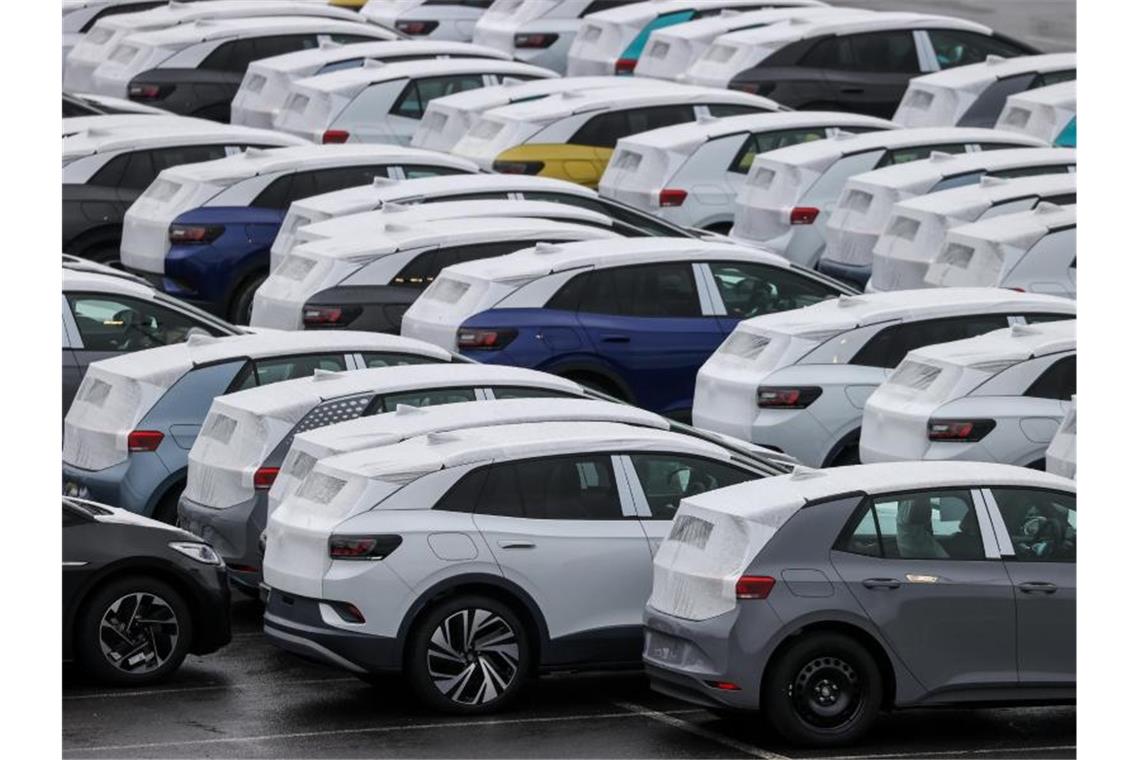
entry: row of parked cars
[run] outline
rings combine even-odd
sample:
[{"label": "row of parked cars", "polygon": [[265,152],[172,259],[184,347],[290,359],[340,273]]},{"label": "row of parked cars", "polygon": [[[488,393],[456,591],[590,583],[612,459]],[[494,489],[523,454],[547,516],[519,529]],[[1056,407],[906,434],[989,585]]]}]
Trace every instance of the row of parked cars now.
[{"label": "row of parked cars", "polygon": [[[214,0],[144,9],[105,0],[73,5],[120,10],[94,17],[65,60],[63,240],[65,652],[112,682],[146,684],[228,641],[229,586],[265,601],[265,633],[278,647],[364,677],[400,671],[417,697],[437,709],[473,715],[506,707],[534,674],[644,663],[655,689],[720,711],[762,711],[781,735],[799,743],[842,744],[862,736],[880,709],[977,701],[1066,701],[1075,695],[1075,151],[1058,136],[1072,118],[1058,105],[1008,121],[1018,99],[1075,81],[1073,56],[1042,55],[989,30],[944,17],[831,9],[818,2],[367,2],[357,14],[323,2]],[[740,68],[727,82],[698,82],[694,67],[738,40]],[[847,100],[821,101],[827,70],[847,72]],[[861,68],[862,54],[899,70]],[[877,76],[882,91],[853,93]]]}]

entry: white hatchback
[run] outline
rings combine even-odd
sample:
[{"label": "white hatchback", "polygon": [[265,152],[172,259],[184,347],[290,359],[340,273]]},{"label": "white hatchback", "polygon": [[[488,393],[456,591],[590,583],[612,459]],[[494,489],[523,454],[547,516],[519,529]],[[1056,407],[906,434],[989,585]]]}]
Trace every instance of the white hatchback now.
[{"label": "white hatchback", "polygon": [[[1077,106],[1076,94],[1077,84],[1075,79],[1009,97],[996,123],[995,128],[1031,135],[1052,144],[1075,147],[1075,125]],[[1071,144],[1066,134],[1072,128]]]},{"label": "white hatchback", "polygon": [[473,41],[479,44],[491,46],[508,53],[514,59],[549,68],[560,73],[566,73],[568,52],[585,15],[624,4],[630,0],[495,0],[474,25]]},{"label": "white hatchback", "polygon": [[360,16],[374,23],[395,29],[416,41],[451,41],[470,42],[476,22],[490,5],[492,0],[388,0],[368,0],[359,11]]}]

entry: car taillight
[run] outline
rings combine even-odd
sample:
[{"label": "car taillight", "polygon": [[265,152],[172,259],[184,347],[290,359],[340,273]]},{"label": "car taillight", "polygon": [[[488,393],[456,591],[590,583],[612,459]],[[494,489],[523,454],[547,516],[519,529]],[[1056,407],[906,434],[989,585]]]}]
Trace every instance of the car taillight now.
[{"label": "car taillight", "polygon": [[439,21],[418,21],[410,20],[408,21],[397,21],[395,25],[398,31],[411,36],[420,36],[429,34],[435,30],[439,25]]},{"label": "car taillight", "polygon": [[129,433],[127,441],[129,452],[149,452],[154,451],[159,447],[164,437],[164,433],[160,431],[144,430],[136,430]]},{"label": "car taillight", "polygon": [[946,419],[930,419],[927,426],[928,440],[936,441],[978,442],[996,427],[996,422],[991,419],[952,420]]},{"label": "car taillight", "polygon": [[165,88],[154,84],[130,84],[128,87],[128,95],[129,99],[137,101],[146,100],[158,100],[169,94],[169,87]]},{"label": "car taillight", "polygon": [[736,599],[741,600],[762,600],[767,598],[776,582],[773,577],[765,576],[751,576],[745,575],[738,579],[735,587]]},{"label": "car taillight", "polygon": [[493,171],[506,174],[537,175],[544,167],[544,162],[538,161],[505,161],[495,160],[492,165]]},{"label": "car taillight", "polygon": [[531,34],[516,34],[514,37],[514,46],[518,48],[539,49],[549,48],[558,39],[559,35],[555,34],[529,33]]},{"label": "car taillight", "polygon": [[329,539],[329,555],[332,559],[355,560],[380,560],[391,554],[402,542],[402,537],[398,535],[344,536],[333,535]]},{"label": "car taillight", "polygon": [[351,323],[361,312],[361,308],[357,307],[346,308],[342,307],[306,306],[303,311],[302,316],[304,327],[313,329],[343,327]]},{"label": "car taillight", "polygon": [[735,691],[739,691],[741,687],[734,682],[724,681],[706,681],[707,685],[718,690]]},{"label": "car taillight", "polygon": [[204,244],[212,242],[224,232],[224,227],[214,225],[208,226],[173,224],[169,228],[168,241],[173,244]]},{"label": "car taillight", "polygon": [[687,196],[687,190],[676,188],[666,188],[660,190],[658,199],[660,207],[664,208],[669,207],[678,207],[683,204]]},{"label": "car taillight", "polygon": [[262,467],[255,471],[253,478],[253,485],[256,490],[269,490],[272,486],[279,472],[279,467]]},{"label": "car taillight", "polygon": [[791,210],[790,217],[790,224],[795,225],[810,225],[814,223],[820,211],[817,207],[795,207]]},{"label": "car taillight", "polygon": [[460,349],[487,350],[495,350],[503,348],[517,337],[517,330],[511,329],[461,329],[457,332],[457,344]]},{"label": "car taillight", "polygon": [[350,136],[349,132],[345,130],[335,129],[327,129],[322,136],[322,144],[346,144]]},{"label": "car taillight", "polygon": [[815,401],[821,394],[821,387],[766,387],[762,386],[757,389],[757,407],[765,408],[803,409]]},{"label": "car taillight", "polygon": [[635,68],[637,64],[637,59],[627,58],[619,58],[615,63],[614,72],[618,75],[626,75],[633,74]]}]

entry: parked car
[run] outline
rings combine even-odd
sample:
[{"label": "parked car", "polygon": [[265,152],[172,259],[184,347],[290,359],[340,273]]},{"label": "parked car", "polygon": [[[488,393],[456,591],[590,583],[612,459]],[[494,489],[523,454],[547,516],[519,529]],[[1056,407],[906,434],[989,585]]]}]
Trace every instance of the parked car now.
[{"label": "parked car", "polygon": [[703,116],[727,116],[780,110],[777,104],[764,98],[725,91],[659,82],[655,88],[642,83],[628,91],[612,88],[580,92],[568,91],[558,96],[504,106],[487,111],[452,149],[452,153],[469,158],[485,169],[505,173],[547,176],[571,181],[591,187],[596,186],[609,161],[617,141],[626,136],[671,125],[692,122]]},{"label": "parked car", "polygon": [[275,116],[285,105],[293,83],[301,79],[342,70],[363,67],[366,60],[389,63],[440,58],[485,58],[507,60],[505,55],[494,49],[457,42],[420,42],[408,40],[389,40],[345,45],[329,42],[312,49],[256,60],[249,65],[231,104],[230,123],[271,128]]},{"label": "parked car", "polygon": [[[257,290],[254,298],[251,325],[288,330],[352,329],[399,333],[403,314],[445,268],[453,264],[500,256],[533,246],[538,242],[569,242],[619,237],[611,222],[602,215],[565,204],[523,201],[471,201],[407,207],[387,203],[382,210],[323,222],[320,226],[337,228],[338,234],[297,245]],[[519,215],[512,214],[512,207],[518,207]]]},{"label": "parked car", "polygon": [[975,184],[896,202],[882,233],[873,248],[872,273],[866,292],[929,287],[925,279],[931,261],[942,247],[950,230],[960,225],[1033,209],[1044,202],[1065,205],[1076,204],[1077,173],[1064,173],[1032,176],[1012,179],[984,176]]},{"label": "parked car", "polygon": [[123,99],[82,93],[71,93],[64,91],[62,95],[62,117],[65,121],[70,118],[79,117],[97,116],[109,114],[125,114],[162,115],[168,113],[161,109]]},{"label": "parked car", "polygon": [[309,375],[319,368],[334,371],[409,363],[449,362],[453,355],[422,342],[377,334],[345,331],[332,334],[279,333],[273,332],[220,338],[193,335],[183,343],[138,352],[92,363],[64,420],[63,479],[65,495],[89,498],[172,523],[185,480],[186,458],[214,398],[225,393]]},{"label": "parked car", "polygon": [[518,60],[548,68],[562,74],[566,73],[568,52],[584,16],[630,3],[635,0],[496,0],[476,22],[473,33],[473,42],[498,48]]},{"label": "parked car", "polygon": [[727,233],[733,225],[735,199],[757,155],[792,145],[835,137],[841,131],[853,134],[894,128],[891,122],[874,117],[834,112],[788,112],[784,113],[761,113],[721,118],[703,117],[696,122],[665,127],[621,138],[598,186],[602,195],[620,200],[679,225]]},{"label": "parked car", "polygon": [[339,19],[350,21],[359,20],[353,13],[311,0],[212,0],[207,2],[150,3],[151,8],[144,12],[134,12],[100,19],[80,40],[64,61],[63,80],[65,88],[85,91],[94,87],[93,72],[115,52],[120,44],[133,34],[163,30],[201,20],[266,16],[319,17]]},{"label": "parked car", "polygon": [[1076,320],[1016,326],[973,338],[914,349],[865,403],[859,453],[863,462],[896,462],[916,459],[990,461],[1044,469],[1046,449],[1058,429],[1076,391]]},{"label": "parked car", "polygon": [[[295,496],[281,501],[268,520],[264,574],[268,590],[264,630],[275,646],[365,677],[375,673],[402,672],[414,694],[432,709],[461,714],[487,713],[509,705],[532,674],[562,669],[591,669],[637,663],[641,647],[640,614],[650,589],[653,546],[668,533],[673,511],[682,496],[772,474],[773,469],[723,446],[669,431],[663,419],[657,427],[603,421],[500,425],[421,435],[401,442],[317,461]],[[581,402],[594,413],[603,402]]]},{"label": "parked car", "polygon": [[741,319],[805,306],[852,291],[769,252],[728,244],[683,239],[639,238],[557,245],[544,243],[508,256],[448,266],[404,315],[401,333],[461,351],[480,362],[531,367],[568,377],[615,397],[682,420],[690,413],[696,371]]},{"label": "parked car", "polygon": [[76,255],[103,262],[118,262],[124,216],[128,209],[165,169],[239,154],[250,147],[271,148],[305,144],[300,139],[266,130],[226,125],[195,119],[138,117],[130,127],[96,126],[72,134],[63,140],[63,205],[62,248]]},{"label": "parked car", "polygon": [[1046,471],[1064,477],[1075,479],[1077,466],[1076,453],[1076,396],[1073,396],[1068,410],[1058,430],[1046,451]]},{"label": "parked car", "polygon": [[1008,97],[995,126],[999,129],[1035,136],[1054,146],[1076,148],[1076,79]]},{"label": "parked car", "polygon": [[231,321],[247,323],[255,290],[268,274],[269,251],[292,200],[372,182],[377,175],[395,179],[411,176],[451,175],[476,171],[472,163],[444,154],[394,146],[367,145],[309,146],[273,150],[252,150],[238,156],[165,170],[131,206],[125,216],[121,252],[124,265],[145,275],[166,292],[194,302],[210,311],[229,316]]},{"label": "parked car", "polygon": [[[331,373],[274,384],[272,388],[254,388],[215,398],[205,421],[206,431],[224,431],[225,435],[199,435],[189,455],[186,487],[178,505],[179,525],[206,540],[221,554],[237,587],[256,596],[261,578],[260,537],[266,526],[269,494],[297,435],[379,415],[420,429],[426,424],[441,425],[439,417],[419,413],[426,407],[508,399],[541,399],[519,417],[500,407],[492,419],[477,415],[480,425],[568,418],[562,405],[550,403],[555,399],[590,398],[580,385],[548,374],[515,368],[459,364],[443,369],[430,365],[392,367]],[[470,425],[461,406],[448,409],[442,424],[453,430]],[[621,417],[609,403],[598,404],[596,419],[611,420]],[[379,444],[357,424],[351,428],[358,444],[369,440],[368,449]],[[297,455],[288,460],[293,467],[283,476],[300,485]],[[393,435],[393,425],[377,420],[376,427]],[[630,411],[626,417],[649,413]],[[629,407],[618,407],[623,415]]]},{"label": "parked car", "polygon": [[395,29],[415,40],[444,40],[470,42],[476,23],[485,10],[491,5],[492,0],[370,0],[358,11],[362,17],[378,24]]},{"label": "parked car", "polygon": [[617,74],[632,74],[652,32],[660,28],[718,15],[729,9],[742,11],[784,7],[817,7],[824,4],[815,0],[673,0],[649,0],[594,13],[584,20],[580,32],[575,38],[568,52],[567,74],[571,76]]},{"label": "parked car", "polygon": [[764,717],[785,739],[799,745],[834,746],[856,742],[871,728],[881,710],[973,704],[1034,704],[1076,701],[1076,496],[1073,481],[1021,468],[979,463],[899,463],[812,471],[748,482],[685,499],[654,561],[653,591],[645,610],[645,665],[653,690],[706,707]]},{"label": "parked car", "polygon": [[1034,209],[957,227],[949,232],[943,245],[931,263],[926,275],[926,285],[935,287],[958,286],[1004,287],[1076,298],[1076,253],[1077,221],[1076,206],[1059,206],[1043,201]]},{"label": "parked car", "polygon": [[143,280],[121,271],[92,262],[65,256],[62,275],[62,391],[63,412],[67,411],[91,363],[126,353],[184,341],[193,333],[218,336],[245,334],[243,330],[153,289]]},{"label": "parked car", "polygon": [[905,94],[892,120],[904,127],[953,126],[993,127],[1010,96],[1076,78],[1076,53],[1055,53],[1023,56],[1010,59],[992,55],[981,62],[912,78]]},{"label": "parked car", "polygon": [[870,278],[873,248],[884,232],[894,204],[900,200],[973,184],[983,177],[1011,178],[1042,175],[1076,173],[1076,151],[1069,149],[1042,148],[1036,149],[1017,148],[955,155],[938,151],[926,159],[855,175],[846,182],[827,223],[824,235],[826,246],[817,264],[819,270],[833,277],[851,282],[862,288]]},{"label": "parked car", "polygon": [[104,114],[84,115],[62,118],[61,135],[65,139],[90,130],[107,131],[129,127],[153,128],[158,126],[179,125],[206,121],[198,119],[170,114],[138,113],[124,113],[120,114]]},{"label": "parked car", "polygon": [[117,685],[137,687],[161,681],[178,669],[187,654],[204,655],[220,649],[231,640],[230,603],[226,566],[210,546],[185,531],[122,510],[80,499],[62,498],[62,632],[64,661],[75,661],[96,679]]},{"label": "parked car", "polygon": [[166,4],[165,0],[65,0],[62,4],[62,55],[65,62],[72,50],[83,40],[86,35],[101,19],[121,14],[131,14],[144,10]]},{"label": "parked car", "polygon": [[367,62],[362,67],[301,79],[292,84],[285,105],[274,118],[274,128],[321,143],[372,142],[408,144],[423,117],[427,103],[434,98],[514,80],[523,81],[557,77],[554,72],[518,62],[489,59],[452,58],[429,61],[413,61],[389,64]]},{"label": "parked car", "polygon": [[858,464],[859,444],[864,402],[912,349],[972,337],[1017,324],[1076,318],[1075,300],[989,288],[956,288],[939,290],[896,291],[835,299],[801,309],[743,320],[698,371],[693,402],[693,424],[779,450],[812,467]]},{"label": "parked car", "polygon": [[791,20],[764,28],[722,35],[685,74],[685,81],[710,86],[724,86],[768,96],[789,107],[804,110],[844,110],[889,118],[895,112],[911,78],[918,75],[982,61],[989,55],[1012,57],[1039,52],[1029,46],[1001,35],[980,24],[953,17],[911,13],[880,13],[836,18],[824,15],[806,19],[806,23]]},{"label": "parked car", "polygon": [[994,130],[971,128],[923,128],[882,131],[859,135],[841,134],[834,138],[777,149],[755,158],[736,200],[734,225],[730,234],[742,242],[761,245],[775,251],[804,266],[812,267],[817,263],[825,245],[823,231],[843,187],[850,177],[871,170],[928,158],[932,152],[959,153],[1020,147],[1043,147],[1041,140]]}]

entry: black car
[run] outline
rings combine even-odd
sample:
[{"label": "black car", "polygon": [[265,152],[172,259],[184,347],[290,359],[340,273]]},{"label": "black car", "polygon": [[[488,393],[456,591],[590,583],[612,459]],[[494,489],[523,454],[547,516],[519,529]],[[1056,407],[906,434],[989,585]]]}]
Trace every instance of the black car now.
[{"label": "black car", "polygon": [[730,88],[761,95],[797,110],[837,110],[891,118],[913,76],[984,61],[990,54],[1010,58],[1040,52],[1033,48],[974,23],[944,17],[886,13],[806,23],[798,33],[791,24],[788,42],[753,67],[736,74],[729,83]]},{"label": "black car", "polygon": [[190,533],[129,512],[77,499],[63,498],[63,660],[74,661],[99,680],[133,687],[162,680],[178,668],[187,654],[209,654],[230,642],[229,591],[226,566],[212,548]]}]

